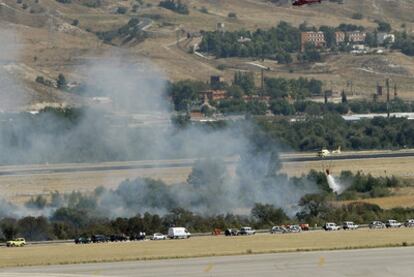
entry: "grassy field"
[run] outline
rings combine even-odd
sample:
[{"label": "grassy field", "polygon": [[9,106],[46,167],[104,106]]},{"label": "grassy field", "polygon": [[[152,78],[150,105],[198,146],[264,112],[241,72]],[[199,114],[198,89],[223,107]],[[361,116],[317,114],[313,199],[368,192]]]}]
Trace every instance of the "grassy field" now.
[{"label": "grassy field", "polygon": [[[378,198],[374,198],[368,199],[358,200],[358,202],[362,202],[379,205],[381,208],[388,209],[397,207],[410,208],[414,208],[414,187],[406,187],[393,190],[393,196]],[[354,201],[339,201],[338,204],[347,204]]]},{"label": "grassy field", "polygon": [[250,237],[199,237],[186,240],[149,241],[125,243],[114,243],[91,245],[59,244],[55,245],[29,246],[22,248],[5,248],[0,250],[0,267],[80,263],[157,259],[183,258],[191,257],[249,254],[256,253],[271,253],[280,252],[365,248],[410,245],[414,245],[414,229],[403,228],[396,230],[367,230],[328,232],[318,231],[298,234],[280,235],[263,234]]}]

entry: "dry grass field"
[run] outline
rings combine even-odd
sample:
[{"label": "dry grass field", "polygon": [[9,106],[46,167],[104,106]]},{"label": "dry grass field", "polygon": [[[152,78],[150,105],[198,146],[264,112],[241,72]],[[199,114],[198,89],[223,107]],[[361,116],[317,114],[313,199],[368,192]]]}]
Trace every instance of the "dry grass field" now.
[{"label": "dry grass field", "polygon": [[[393,189],[393,196],[378,198],[372,198],[368,199],[358,200],[358,202],[362,202],[374,204],[378,205],[384,209],[388,209],[397,207],[408,208],[414,208],[414,187],[406,187],[404,188]],[[348,204],[354,201],[339,201],[338,204]]]},{"label": "dry grass field", "polygon": [[404,228],[396,230],[367,230],[328,232],[319,231],[297,234],[279,235],[261,234],[250,237],[197,237],[186,240],[149,241],[125,243],[114,243],[91,245],[59,244],[51,245],[29,246],[22,248],[3,248],[0,252],[0,267],[80,263],[156,259],[184,258],[191,257],[248,254],[257,253],[269,253],[293,251],[302,251],[380,247],[408,245],[414,245],[414,229]]},{"label": "dry grass field", "polygon": [[[342,23],[362,25],[371,30],[376,27],[375,20],[380,19],[390,22],[395,30],[402,30],[402,26],[409,32],[413,31],[412,15],[414,8],[414,2],[406,0],[398,1],[374,0],[349,0],[340,5],[326,1],[322,4],[299,8],[293,7],[289,4],[275,5],[265,0],[182,0],[189,5],[190,15],[181,15],[159,7],[159,0],[145,0],[145,5],[135,13],[130,10],[135,1],[129,0],[122,1],[108,0],[99,8],[89,8],[81,4],[82,0],[74,1],[70,4],[61,4],[54,0],[44,0],[37,3],[45,11],[38,13],[31,13],[30,8],[25,10],[13,0],[3,0],[0,9],[0,20],[2,28],[14,30],[23,50],[18,60],[9,71],[28,85],[29,104],[44,103],[67,103],[73,105],[84,102],[68,93],[46,88],[33,81],[39,75],[54,79],[59,73],[63,73],[72,81],[82,81],[82,77],[77,75],[79,68],[89,61],[113,52],[115,48],[98,40],[93,32],[113,30],[125,24],[132,17],[153,17],[153,23],[149,31],[163,35],[150,38],[142,43],[122,46],[124,53],[134,59],[146,59],[157,65],[170,80],[189,79],[207,80],[211,74],[220,74],[230,81],[235,70],[242,68],[245,60],[219,60],[207,61],[175,47],[176,35],[175,30],[180,29],[190,32],[205,30],[214,30],[217,22],[224,22],[227,30],[269,28],[284,20],[296,26],[306,21],[310,25],[327,25],[336,26]],[[376,82],[390,76],[398,82],[400,96],[412,99],[413,76],[414,60],[397,53],[392,53],[386,56],[368,56],[363,58],[350,55],[336,56],[309,68],[297,67],[289,67],[272,63],[274,71],[266,72],[266,76],[282,76],[288,78],[296,78],[300,76],[313,77],[323,80],[326,87],[340,91],[346,84],[348,80],[353,80],[354,90],[366,96],[374,93]],[[119,5],[129,8],[128,14],[119,14],[115,12]],[[352,15],[357,12],[364,15],[363,20],[353,20]],[[228,69],[221,71],[216,68],[221,64],[228,65]],[[79,20],[79,27],[70,27],[74,19]],[[230,12],[237,13],[237,19],[227,18]],[[199,12],[202,7],[207,8],[208,13]],[[402,70],[395,71],[396,67]],[[35,1],[24,1],[30,3]]]},{"label": "dry grass field", "polygon": [[296,162],[287,162],[283,164],[283,168],[282,170],[291,176],[299,176],[303,174],[306,174],[312,169],[319,171],[324,171],[325,169],[329,169],[333,175],[339,175],[341,171],[348,170],[353,172],[357,172],[359,171],[366,174],[371,174],[375,176],[390,176],[394,175],[409,180],[414,179],[414,173],[412,170],[412,166],[414,162],[414,157],[404,157],[400,158],[390,158],[368,159],[356,159],[332,161]]}]

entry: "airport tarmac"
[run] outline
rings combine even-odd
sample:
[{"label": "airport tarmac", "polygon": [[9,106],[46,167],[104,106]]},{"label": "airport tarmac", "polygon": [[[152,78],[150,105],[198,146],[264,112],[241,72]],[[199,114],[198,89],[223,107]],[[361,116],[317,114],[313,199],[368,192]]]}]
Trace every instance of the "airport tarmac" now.
[{"label": "airport tarmac", "polygon": [[87,276],[169,276],[280,276],[362,276],[366,277],[375,276],[411,276],[413,271],[414,247],[403,247],[401,248],[384,248],[353,250],[284,253],[274,254],[252,255],[181,259],[127,262],[83,264],[52,266],[28,267],[0,269],[0,277],[42,276],[51,277],[63,276],[67,277],[72,276],[82,277]]}]

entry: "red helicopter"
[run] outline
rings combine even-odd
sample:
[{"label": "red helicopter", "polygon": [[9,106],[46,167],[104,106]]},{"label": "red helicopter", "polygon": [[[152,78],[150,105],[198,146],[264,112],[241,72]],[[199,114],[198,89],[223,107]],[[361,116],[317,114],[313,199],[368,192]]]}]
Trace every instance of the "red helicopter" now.
[{"label": "red helicopter", "polygon": [[294,0],[292,4],[292,5],[297,6],[307,5],[311,4],[320,3],[323,1],[321,0]]}]

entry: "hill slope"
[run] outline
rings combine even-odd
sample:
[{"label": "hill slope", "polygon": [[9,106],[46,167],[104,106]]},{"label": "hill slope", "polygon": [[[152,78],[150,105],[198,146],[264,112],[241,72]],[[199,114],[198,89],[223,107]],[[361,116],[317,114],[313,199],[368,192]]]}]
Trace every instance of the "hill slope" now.
[{"label": "hill slope", "polygon": [[[142,5],[136,6],[138,1],[116,1],[74,0],[69,4],[63,4],[53,0],[23,0],[20,5],[14,0],[3,0],[0,4],[0,16],[1,28],[15,33],[15,41],[22,49],[17,57],[9,58],[0,58],[0,66],[27,87],[27,96],[24,105],[42,102],[76,104],[81,104],[88,99],[36,83],[35,79],[39,75],[54,81],[59,73],[63,73],[71,81],[82,81],[82,76],[77,76],[77,71],[87,63],[117,49],[122,49],[124,55],[136,60],[146,59],[157,65],[172,80],[188,78],[206,80],[213,74],[219,74],[230,80],[235,69],[246,69],[246,60],[209,60],[188,53],[188,47],[198,42],[197,38],[187,40],[184,32],[198,32],[202,30],[214,30],[218,22],[223,22],[227,30],[267,28],[274,26],[281,20],[297,25],[305,21],[310,25],[327,25],[336,26],[342,23],[361,25],[373,30],[376,26],[375,20],[384,20],[390,22],[394,29],[412,32],[414,25],[412,15],[414,11],[414,2],[407,0],[347,0],[342,4],[327,2],[306,7],[293,7],[285,1],[275,4],[265,0],[182,0],[189,5],[190,15],[183,15],[158,7],[159,0],[144,0]],[[399,82],[400,93],[410,99],[413,85],[414,60],[396,52],[386,56],[371,56],[362,58],[348,55],[329,58],[326,63],[307,68],[294,68],[271,64],[274,71],[266,73],[270,76],[282,76],[293,78],[303,75],[324,80],[327,87],[332,87],[339,90],[345,86],[349,80],[353,80],[354,90],[367,94],[373,93],[377,82],[388,76]],[[127,23],[133,16],[148,20],[145,25],[147,39],[143,42],[129,40],[126,44],[124,38],[115,37],[111,44],[105,44],[96,37],[95,32],[116,31]],[[360,13],[364,16],[362,20],[351,19],[354,13]],[[237,19],[228,18],[228,13],[236,13]],[[119,7],[127,8],[126,13],[119,12]],[[222,65],[226,65],[228,69],[221,71]],[[96,7],[88,7],[97,3],[102,3]],[[176,45],[177,33],[180,44]]]}]

